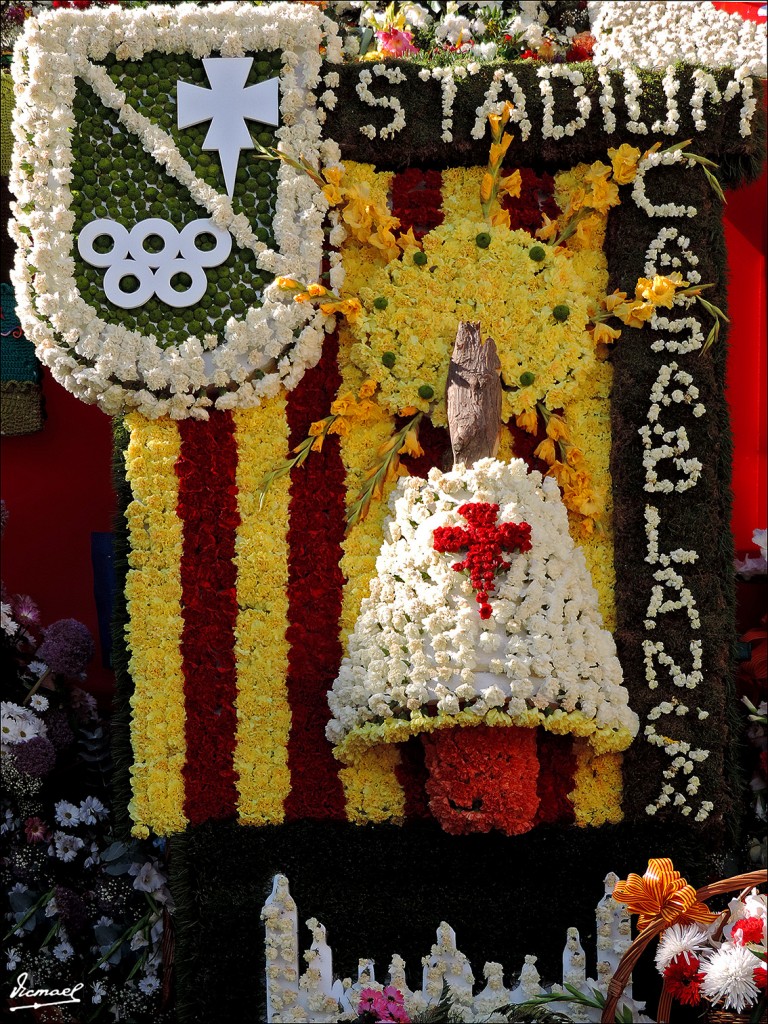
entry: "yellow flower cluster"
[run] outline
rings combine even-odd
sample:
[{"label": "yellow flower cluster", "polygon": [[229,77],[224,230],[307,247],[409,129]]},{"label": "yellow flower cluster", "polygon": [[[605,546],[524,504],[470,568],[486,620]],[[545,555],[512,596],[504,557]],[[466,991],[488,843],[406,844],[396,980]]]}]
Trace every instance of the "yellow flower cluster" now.
[{"label": "yellow flower cluster", "polygon": [[[592,282],[584,281],[572,260],[564,253],[540,246],[542,261],[531,259],[531,238],[526,232],[490,227],[483,220],[447,221],[424,238],[425,264],[399,260],[382,267],[371,262],[359,293],[366,310],[352,326],[358,341],[350,356],[365,374],[379,383],[379,399],[391,414],[410,407],[429,413],[434,423],[446,424],[445,391],[449,363],[459,320],[480,320],[484,335],[494,337],[500,357],[504,383],[514,390],[504,392],[503,420],[543,402],[550,408],[562,408],[583,382],[585,358],[594,346],[586,330]],[[556,306],[567,306],[567,318],[561,322],[552,315]],[[490,239],[487,247],[480,247],[476,240],[481,234]]]},{"label": "yellow flower cluster", "polygon": [[620,753],[596,753],[585,740],[575,740],[574,747],[577,765],[574,777],[574,788],[568,795],[574,807],[576,824],[581,827],[595,827],[608,823],[617,823],[623,819],[621,804],[623,792],[622,757]]},{"label": "yellow flower cluster", "polygon": [[496,727],[516,726],[526,728],[540,727],[556,735],[571,735],[585,739],[595,754],[613,753],[627,749],[633,740],[632,734],[626,729],[615,730],[598,726],[594,718],[587,718],[581,711],[565,712],[559,709],[550,714],[534,709],[515,715],[499,709],[494,709],[480,716],[470,711],[462,711],[457,714],[438,713],[434,715],[425,715],[415,710],[408,719],[393,718],[380,723],[368,722],[351,730],[334,749],[334,755],[345,763],[354,764],[365,756],[366,750],[379,744],[402,743],[412,736],[447,728],[486,725]]},{"label": "yellow flower cluster", "polygon": [[[400,749],[394,745],[387,748],[370,748],[355,764],[340,768],[340,777],[344,788],[347,819],[358,824],[390,822],[400,823],[404,816],[405,796],[395,771],[401,761]],[[361,602],[368,593],[380,547],[387,507],[386,499],[373,504],[367,517],[356,521],[350,528],[342,544],[344,552],[340,565],[346,581],[342,592],[341,639],[344,647],[358,617]],[[365,473],[371,462],[371,453],[379,449],[391,437],[394,427],[392,417],[382,416],[355,424],[355,431],[341,434],[340,451],[345,471],[347,503],[351,503],[363,486]],[[339,331],[339,361],[342,377],[341,393],[359,392],[365,385],[362,372],[348,360],[353,339],[348,328],[343,325]],[[345,270],[355,277],[359,272],[361,247],[349,246],[343,249]],[[388,497],[394,482],[384,484],[384,498]]]},{"label": "yellow flower cluster", "polygon": [[342,220],[351,234],[357,241],[372,247],[387,261],[399,257],[401,250],[419,246],[411,231],[399,239],[395,238],[393,231],[400,226],[400,221],[391,215],[388,208],[386,196],[377,195],[369,181],[354,181],[343,185],[344,170],[340,168],[327,168],[322,173],[328,183],[323,189],[323,193],[331,206],[339,206]]},{"label": "yellow flower cluster", "polygon": [[287,692],[288,646],[285,636],[287,617],[288,550],[286,532],[288,519],[289,479],[287,475],[276,481],[260,504],[258,485],[270,467],[283,457],[288,445],[288,429],[283,392],[257,407],[233,412],[236,425],[238,507],[241,519],[236,541],[237,590],[239,609],[235,631],[235,645],[237,680],[237,727],[234,766],[238,776],[238,817],[243,824],[258,825],[283,822],[283,803],[290,790],[290,773],[287,762],[287,747],[291,718]]},{"label": "yellow flower cluster", "polygon": [[132,769],[132,798],[129,805],[134,835],[147,836],[149,827],[161,836],[184,830],[187,823],[183,810],[185,794],[183,771],[186,757],[184,680],[180,647],[182,632],[180,562],[182,547],[182,522],[177,518],[178,482],[175,469],[181,446],[177,424],[169,419],[151,420],[132,412],[124,421],[131,437],[126,453],[126,475],[133,497],[126,510],[130,546],[126,584],[128,619],[125,636],[130,654],[129,669],[135,686],[132,698],[131,739],[134,756]]}]

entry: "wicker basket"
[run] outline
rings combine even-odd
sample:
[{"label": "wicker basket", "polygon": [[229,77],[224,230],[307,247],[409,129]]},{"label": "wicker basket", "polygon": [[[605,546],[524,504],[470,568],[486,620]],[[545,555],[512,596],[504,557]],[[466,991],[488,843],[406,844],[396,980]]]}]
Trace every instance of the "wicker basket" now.
[{"label": "wicker basket", "polygon": [[[601,1024],[613,1024],[618,1003],[636,964],[650,941],[661,933],[667,925],[659,915],[636,937],[623,956],[608,987],[606,1003],[601,1018]],[[765,884],[766,878],[764,871],[753,871],[728,878],[699,889],[696,894],[697,901],[704,902],[715,896],[744,891]],[[704,1019],[715,1024],[749,1024],[750,1014],[739,1014],[710,1006]],[[663,1024],[669,1024],[671,1019],[672,999],[665,984],[662,988],[656,1019]],[[760,1024],[767,1019],[763,1013]]]},{"label": "wicker basket", "polygon": [[[704,1015],[704,1020],[709,1024],[749,1024],[752,1019],[751,1012],[737,1013],[732,1011],[714,1007],[710,1007]],[[761,1021],[767,1020],[765,1014],[762,1014]]]}]

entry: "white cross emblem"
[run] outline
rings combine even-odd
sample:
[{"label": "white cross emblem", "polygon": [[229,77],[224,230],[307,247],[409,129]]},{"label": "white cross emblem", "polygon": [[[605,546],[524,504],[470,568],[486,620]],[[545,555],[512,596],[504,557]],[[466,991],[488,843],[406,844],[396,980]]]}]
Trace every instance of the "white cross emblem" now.
[{"label": "white cross emblem", "polygon": [[244,86],[253,62],[253,57],[233,57],[229,58],[207,58],[202,61],[211,89],[180,81],[177,84],[177,124],[180,129],[209,120],[211,123],[203,144],[203,150],[218,150],[228,195],[233,196],[240,150],[254,148],[248,127],[245,123],[246,118],[273,126],[279,125],[278,79],[274,78],[251,86]]}]

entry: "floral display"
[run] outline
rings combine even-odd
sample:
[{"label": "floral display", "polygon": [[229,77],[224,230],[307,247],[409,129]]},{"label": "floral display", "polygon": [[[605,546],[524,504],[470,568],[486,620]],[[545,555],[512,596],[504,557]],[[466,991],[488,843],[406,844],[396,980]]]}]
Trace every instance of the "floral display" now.
[{"label": "floral display", "polygon": [[[37,629],[32,604],[3,594],[3,624],[24,684],[4,702],[2,756],[11,780],[12,967],[53,983],[58,964],[93,972],[90,1012],[162,1022],[175,985],[179,1021],[240,1019],[246,1003],[262,1013],[260,944],[251,939],[266,880],[283,869],[321,908],[345,971],[363,947],[379,957],[407,922],[409,955],[424,941],[416,901],[466,928],[474,962],[483,963],[488,921],[503,918],[509,949],[540,934],[549,974],[558,915],[532,912],[534,879],[583,878],[657,849],[660,834],[686,871],[711,874],[736,829],[732,558],[727,537],[730,446],[724,376],[728,327],[722,211],[728,190],[757,176],[762,160],[765,29],[704,4],[508,0],[480,3],[71,3],[11,5],[1,16],[21,29],[14,53],[14,279],[23,329],[57,382],[115,419],[116,525],[114,807],[100,788],[57,777],[60,764],[105,726],[75,687],[93,648],[74,619]],[[616,888],[643,925],[664,918],[658,964],[667,994],[682,1005],[753,1011],[765,979],[765,897],[746,891],[718,921],[667,860]],[[451,469],[446,389],[457,324],[470,320],[495,342],[501,365],[501,425],[496,457]],[[386,988],[363,963],[348,1015],[366,1021],[413,1019],[403,971]],[[423,974],[433,1016],[457,1014],[474,981],[458,959],[450,995],[438,991],[448,932],[444,925]],[[319,983],[332,977],[323,928],[312,919],[308,973]],[[631,939],[600,930],[598,982]],[[595,1017],[605,1002],[569,989],[557,998]],[[527,961],[518,988],[540,1012],[538,975]],[[764,706],[751,689],[752,739],[760,743]],[[504,979],[487,963],[487,1012]],[[328,991],[309,1008],[331,1014]],[[588,886],[571,886],[580,913]]]},{"label": "floral display", "polygon": [[[44,627],[34,599],[3,590],[2,627],[0,634],[4,692],[0,748],[5,792],[2,804],[3,868],[7,904],[5,933],[6,969],[16,992],[62,986],[62,978],[78,979],[79,1003],[93,1022],[127,1014],[137,1021],[167,1021],[165,1009],[162,946],[172,902],[162,855],[155,845],[118,841],[110,803],[109,723],[90,694],[81,688],[95,648],[88,629],[75,619],[63,619]],[[14,1009],[30,1005],[23,996],[16,997]],[[81,1019],[65,1009],[59,1020]]]}]

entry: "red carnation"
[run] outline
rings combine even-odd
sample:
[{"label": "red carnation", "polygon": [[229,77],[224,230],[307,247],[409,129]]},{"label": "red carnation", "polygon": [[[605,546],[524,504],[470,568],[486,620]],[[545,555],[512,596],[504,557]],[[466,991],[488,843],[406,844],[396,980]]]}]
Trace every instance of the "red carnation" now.
[{"label": "red carnation", "polygon": [[746,945],[749,943],[760,943],[762,939],[764,927],[762,918],[755,916],[751,916],[739,920],[733,925],[731,937],[733,942],[738,945]]},{"label": "red carnation", "polygon": [[689,954],[678,954],[663,971],[668,991],[671,996],[683,1005],[697,1006],[701,1000],[700,989],[706,975],[698,971],[701,962],[696,956]]},{"label": "red carnation", "polygon": [[762,993],[764,993],[768,987],[768,972],[766,967],[761,966],[754,969],[753,976],[755,984]]}]

